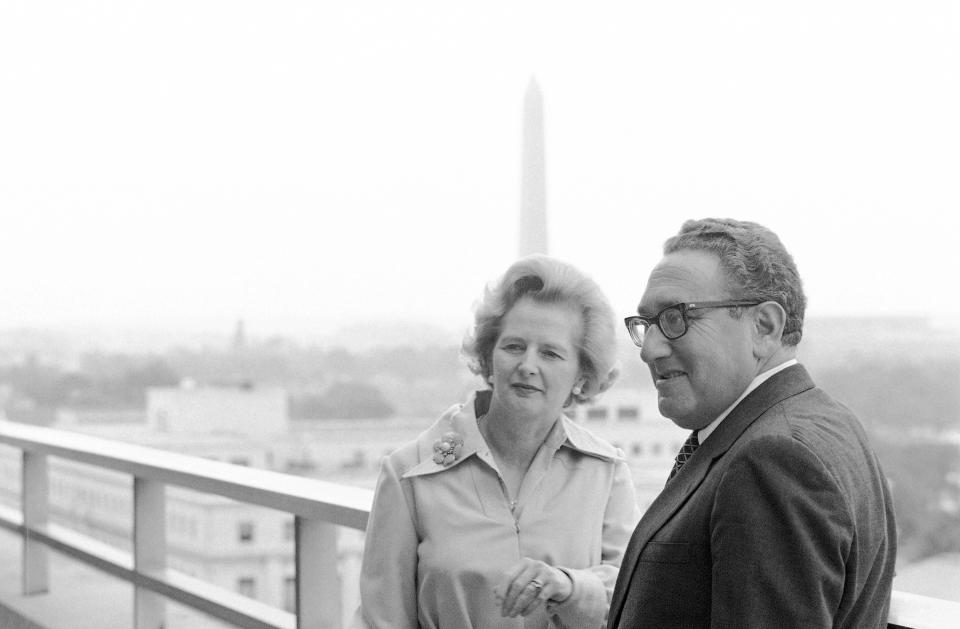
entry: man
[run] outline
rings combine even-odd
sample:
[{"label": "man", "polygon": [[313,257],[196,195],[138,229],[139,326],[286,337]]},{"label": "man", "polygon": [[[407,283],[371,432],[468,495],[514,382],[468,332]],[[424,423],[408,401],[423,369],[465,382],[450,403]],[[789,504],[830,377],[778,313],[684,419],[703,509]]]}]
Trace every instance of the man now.
[{"label": "man", "polygon": [[625,322],[653,377],[661,413],[692,433],[679,456],[666,486],[640,521],[627,548],[612,600],[607,627],[853,628],[886,627],[897,539],[888,485],[857,418],[816,386],[796,359],[806,301],[794,262],[775,234],[756,223],[709,219],[685,222],[679,234],[665,242],[664,257],[652,272],[635,316]]}]

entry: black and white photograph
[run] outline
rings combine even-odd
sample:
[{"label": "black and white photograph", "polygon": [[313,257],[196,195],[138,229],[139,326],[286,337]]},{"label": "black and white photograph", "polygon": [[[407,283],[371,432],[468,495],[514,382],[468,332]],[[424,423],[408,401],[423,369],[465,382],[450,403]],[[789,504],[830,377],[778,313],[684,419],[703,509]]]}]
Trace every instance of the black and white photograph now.
[{"label": "black and white photograph", "polygon": [[0,629],[452,629],[833,628],[952,629],[960,626],[960,110],[960,4],[957,0],[804,2],[441,2],[4,0],[0,8]]}]

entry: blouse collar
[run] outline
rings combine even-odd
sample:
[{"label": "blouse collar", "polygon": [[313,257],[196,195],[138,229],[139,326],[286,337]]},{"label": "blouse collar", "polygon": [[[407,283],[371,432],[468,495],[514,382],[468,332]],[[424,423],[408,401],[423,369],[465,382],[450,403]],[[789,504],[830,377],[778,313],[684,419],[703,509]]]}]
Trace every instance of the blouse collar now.
[{"label": "blouse collar", "polygon": [[[437,473],[452,469],[473,456],[488,453],[489,448],[479,430],[477,416],[485,414],[489,407],[491,390],[472,392],[465,402],[451,407],[429,428],[418,437],[417,442],[420,462],[404,474],[404,478]],[[574,422],[565,415],[561,415],[560,421],[556,422],[547,437],[545,445],[555,452],[562,447],[567,447],[587,455],[607,461],[622,459],[623,453]],[[463,440],[459,453],[451,463],[435,462],[435,444],[442,443],[449,433],[454,433]]]}]

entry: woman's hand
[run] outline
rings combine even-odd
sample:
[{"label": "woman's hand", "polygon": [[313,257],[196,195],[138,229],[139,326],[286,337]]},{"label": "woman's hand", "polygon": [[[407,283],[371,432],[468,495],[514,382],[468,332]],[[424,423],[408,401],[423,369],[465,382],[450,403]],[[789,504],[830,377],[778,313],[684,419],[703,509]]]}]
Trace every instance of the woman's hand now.
[{"label": "woman's hand", "polygon": [[494,588],[494,592],[501,605],[501,616],[506,617],[527,616],[549,600],[560,602],[564,601],[572,594],[573,586],[571,579],[566,573],[541,561],[529,558],[525,558],[506,571],[503,581]]}]

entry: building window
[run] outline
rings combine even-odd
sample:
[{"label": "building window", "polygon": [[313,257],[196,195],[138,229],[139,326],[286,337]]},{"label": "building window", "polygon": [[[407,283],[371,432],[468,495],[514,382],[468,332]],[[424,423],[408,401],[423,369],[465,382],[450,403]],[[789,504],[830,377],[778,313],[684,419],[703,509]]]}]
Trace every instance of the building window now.
[{"label": "building window", "polygon": [[588,408],[586,414],[587,419],[594,420],[603,420],[607,418],[608,413],[608,409],[605,407]]},{"label": "building window", "polygon": [[251,598],[256,598],[256,578],[249,576],[237,578],[236,585],[236,589],[239,594]]},{"label": "building window", "polygon": [[635,420],[639,418],[639,407],[630,406],[628,407],[618,407],[618,420]]},{"label": "building window", "polygon": [[247,521],[243,521],[238,524],[238,535],[240,543],[251,543],[254,539],[254,526],[253,522]]},{"label": "building window", "polygon": [[347,470],[358,469],[363,469],[366,465],[366,453],[361,449],[355,449],[351,458],[341,463],[341,469]]},{"label": "building window", "polygon": [[284,578],[283,589],[283,607],[285,611],[292,612],[296,612],[296,578],[293,576],[288,576]]},{"label": "building window", "polygon": [[250,461],[248,457],[240,456],[236,456],[230,458],[229,462],[232,464],[242,466],[250,466]]},{"label": "building window", "polygon": [[631,451],[634,456],[642,456],[643,452],[643,446],[641,442],[636,442],[632,444]]},{"label": "building window", "polygon": [[655,456],[659,456],[661,453],[662,449],[662,445],[659,443],[654,443],[652,446],[652,455]]},{"label": "building window", "polygon": [[288,520],[284,522],[283,539],[287,541],[293,540],[295,535],[295,524],[293,520]]}]

